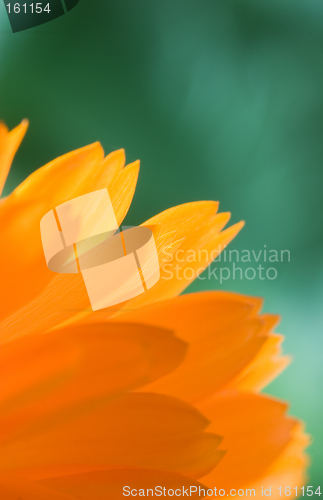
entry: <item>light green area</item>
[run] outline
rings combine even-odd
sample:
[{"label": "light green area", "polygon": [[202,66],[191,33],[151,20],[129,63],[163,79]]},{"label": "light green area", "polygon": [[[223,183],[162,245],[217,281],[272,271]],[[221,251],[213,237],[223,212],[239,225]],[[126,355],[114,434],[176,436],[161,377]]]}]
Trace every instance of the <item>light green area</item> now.
[{"label": "light green area", "polygon": [[136,224],[173,205],[200,199],[221,200],[221,211],[232,211],[234,223],[243,218],[248,224],[230,248],[256,250],[264,249],[290,249],[292,261],[277,265],[277,280],[229,280],[221,285],[215,279],[196,282],[190,290],[220,288],[265,297],[265,311],[283,315],[279,331],[286,335],[285,350],[293,355],[294,363],[269,389],[271,393],[291,401],[291,413],[304,419],[315,440],[310,450],[313,462],[310,484],[320,484],[323,459],[322,402],[323,365],[322,309],[323,289],[322,241],[323,117],[323,0],[82,0],[76,8],[62,18],[34,30],[12,35],[4,7],[0,4],[0,115],[12,128],[25,116],[32,120],[28,137],[18,154],[7,185],[7,193],[30,172],[59,155],[99,139],[107,152],[122,147],[126,149],[128,161],[142,159],[142,168],[138,188],[127,223]]}]

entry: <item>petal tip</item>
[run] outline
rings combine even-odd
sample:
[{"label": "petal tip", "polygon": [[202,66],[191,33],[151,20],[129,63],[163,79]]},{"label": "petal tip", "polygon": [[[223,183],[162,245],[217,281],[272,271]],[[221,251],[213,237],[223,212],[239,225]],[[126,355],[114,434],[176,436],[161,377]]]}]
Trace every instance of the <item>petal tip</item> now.
[{"label": "petal tip", "polygon": [[29,119],[25,118],[26,119],[23,119],[20,125],[26,128],[28,128],[30,121],[29,123]]}]

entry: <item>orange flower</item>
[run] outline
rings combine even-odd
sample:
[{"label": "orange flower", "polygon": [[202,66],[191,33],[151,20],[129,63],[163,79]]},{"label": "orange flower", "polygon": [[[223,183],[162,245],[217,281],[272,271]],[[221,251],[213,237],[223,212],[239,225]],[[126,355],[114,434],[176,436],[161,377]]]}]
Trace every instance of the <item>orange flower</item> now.
[{"label": "orange flower", "polygon": [[[222,488],[227,496],[235,496],[239,488],[255,488],[257,496],[261,497],[261,487],[272,487],[272,497],[279,498],[278,486],[303,486],[305,479],[307,438],[299,421],[286,415],[287,405],[258,392],[285,367],[289,360],[280,354],[281,336],[272,333],[278,317],[260,314],[261,300],[231,293],[211,292],[178,296],[200,272],[210,264],[212,250],[226,246],[242,228],[242,223],[223,230],[231,214],[217,214],[218,205],[213,202],[190,203],[167,210],[146,222],[153,231],[161,265],[161,279],[150,291],[115,307],[93,312],[80,275],[55,274],[47,269],[43,254],[39,226],[42,216],[57,205],[88,192],[108,188],[118,223],[122,223],[131,203],[138,177],[139,161],[125,167],[124,151],[116,151],[105,158],[101,145],[96,143],[55,160],[32,174],[9,196],[0,202],[2,296],[0,316],[1,345],[0,358],[0,498],[4,500],[100,500],[124,498],[123,486],[138,490],[159,486],[176,489],[191,488],[191,498],[202,498],[197,488]],[[24,122],[10,133],[4,125],[0,125],[0,192],[14,156],[27,128]],[[200,262],[191,262],[185,257],[175,264],[193,270],[191,277],[166,279],[163,266],[168,256],[179,250],[200,252]]]}]

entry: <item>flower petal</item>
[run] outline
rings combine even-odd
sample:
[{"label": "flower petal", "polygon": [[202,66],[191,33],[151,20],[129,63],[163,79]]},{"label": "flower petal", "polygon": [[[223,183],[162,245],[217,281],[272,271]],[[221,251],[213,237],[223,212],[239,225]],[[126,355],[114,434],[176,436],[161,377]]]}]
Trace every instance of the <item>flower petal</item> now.
[{"label": "flower petal", "polygon": [[201,339],[189,345],[187,356],[184,361],[174,372],[142,389],[159,393],[168,394],[186,401],[195,403],[221,390],[233,381],[253,360],[266,341],[271,327],[271,317],[268,323],[266,316],[248,318],[224,329],[215,329],[210,335],[201,335]]},{"label": "flower petal", "polygon": [[124,310],[137,308],[156,301],[174,297],[183,292],[209,265],[243,228],[244,222],[236,224],[223,231],[222,230],[230,218],[230,213],[216,214],[218,207],[218,203],[210,201],[203,201],[181,205],[167,210],[147,221],[142,225],[151,227],[154,234],[159,257],[161,275],[158,283],[144,294],[126,302],[118,314],[122,314]]},{"label": "flower petal", "polygon": [[[130,310],[134,310],[155,302],[177,296],[206,268],[229,243],[243,227],[243,222],[238,223],[224,231],[221,231],[230,218],[230,214],[224,213],[216,214],[218,203],[210,201],[204,201],[185,204],[170,209],[154,217],[143,224],[153,231],[158,252],[161,275],[157,284],[143,294],[120,305],[94,312],[91,316],[91,321],[95,320],[99,322],[105,321],[110,318],[122,315]],[[73,321],[81,320],[88,314],[80,312],[79,318],[75,317]]]},{"label": "flower petal", "polygon": [[[278,317],[267,315],[256,315],[262,303],[260,299],[227,292],[205,292],[186,295],[163,301],[132,311],[126,312],[109,320],[153,325],[173,330],[179,338],[188,344],[188,352],[184,361],[175,371],[144,388],[142,390],[167,394],[194,403],[220,390],[225,386],[232,383],[255,363],[258,355],[271,340],[270,332],[277,322]],[[95,316],[91,317],[95,322]]]},{"label": "flower petal", "polygon": [[[159,253],[164,255],[163,260],[169,258],[170,249],[180,248],[186,258],[181,262],[182,270],[191,267],[193,274],[191,280],[184,277],[178,279],[174,273],[169,281],[162,268],[161,272],[161,278],[155,286],[140,296],[115,307],[100,311],[96,316],[101,322],[116,314],[120,314],[127,309],[134,309],[153,302],[178,295],[202,271],[242,228],[243,223],[239,223],[220,233],[222,228],[228,219],[227,214],[213,215],[218,205],[213,202],[201,202],[183,205],[165,212],[148,221],[145,225],[152,223],[156,236]],[[22,258],[20,273],[15,273],[11,280],[10,267],[4,267],[5,281],[12,285],[8,293],[9,299],[4,310],[9,311],[36,296],[33,301],[13,314],[0,324],[2,335],[0,340],[4,341],[9,339],[18,332],[22,334],[41,331],[70,323],[93,314],[82,278],[79,274],[71,275],[59,275],[51,280],[52,272],[45,268],[43,258],[33,265],[26,263]],[[199,252],[199,258],[197,262],[190,262],[187,257],[189,251]],[[172,270],[178,264],[174,261],[170,263]],[[174,242],[174,231],[177,226],[178,232]],[[41,293],[37,294],[46,282],[48,283]],[[29,279],[27,284],[26,268],[28,269]],[[156,229],[156,224],[159,220],[161,227]],[[39,245],[41,245],[40,237],[38,233]],[[33,320],[37,316],[37,323]],[[6,241],[11,241],[7,236]],[[10,248],[8,244],[8,256]]]},{"label": "flower petal", "polygon": [[58,491],[38,483],[28,481],[18,477],[1,474],[0,477],[0,498],[4,500],[77,500],[77,498]]},{"label": "flower petal", "polygon": [[[177,496],[184,497],[183,490],[191,491],[190,498],[200,498],[198,487],[205,488],[202,484],[194,480],[190,477],[165,471],[122,469],[115,469],[64,476],[43,480],[42,479],[41,483],[63,493],[73,495],[79,500],[123,500],[128,490],[122,491],[125,486],[134,492],[131,496],[139,495],[139,489],[143,490],[159,488],[156,492],[161,491],[163,497],[170,497],[163,492],[163,488],[177,490]],[[151,492],[147,493],[150,497]],[[179,496],[179,489],[181,493]]]},{"label": "flower petal", "polygon": [[138,468],[169,471],[190,476],[196,479],[209,473],[221,460],[223,452],[217,450],[222,438],[213,434],[203,432],[208,422],[196,409],[176,399],[150,393],[128,393],[88,413],[77,416],[67,414],[63,420],[44,419],[40,426],[38,420],[21,438],[0,447],[0,468],[3,472],[12,471],[24,478],[37,481],[46,478],[97,470],[121,468]]},{"label": "flower petal", "polygon": [[[113,204],[118,223],[121,223],[130,205],[136,185],[140,163],[136,162],[124,168],[124,151],[116,151],[103,160],[103,150],[99,143],[63,156],[35,172],[8,197],[0,207],[0,230],[2,246],[1,251],[0,272],[4,289],[0,315],[0,327],[4,338],[10,338],[14,331],[32,331],[35,317],[38,317],[38,332],[55,325],[54,316],[56,312],[59,322],[75,314],[75,309],[91,309],[90,304],[81,275],[56,275],[47,268],[43,252],[40,231],[40,221],[44,214],[54,207],[70,199],[92,191],[107,187]],[[5,327],[1,322],[5,318],[10,318]]]},{"label": "flower petal", "polygon": [[29,425],[35,425],[46,417],[53,420],[61,418],[62,414],[87,410],[100,399],[114,396],[118,393],[139,387],[173,370],[183,359],[186,349],[185,344],[176,338],[169,331],[148,326],[117,323],[105,324],[87,325],[26,337],[4,344],[0,352],[0,384],[2,388],[0,399],[1,412],[0,421],[0,442],[7,441],[26,431]]},{"label": "flower petal", "polygon": [[[230,326],[239,321],[256,315],[262,307],[263,299],[230,292],[210,291],[185,294],[181,296],[158,302],[133,310],[125,311],[122,315],[112,318],[116,321],[154,325],[173,330],[182,338],[187,342],[194,342],[199,340],[202,335],[206,335],[212,333],[215,328],[221,329]],[[96,315],[92,315],[90,319],[91,323],[96,321]]]},{"label": "flower petal", "polygon": [[28,120],[24,120],[21,124],[11,131],[9,132],[8,128],[2,123],[0,123],[0,197],[14,157],[24,137],[28,127]]},{"label": "flower petal", "polygon": [[309,458],[304,450],[309,446],[310,442],[308,435],[304,433],[302,424],[298,422],[292,432],[292,439],[286,448],[278,458],[266,471],[265,475],[258,481],[251,485],[258,493],[260,499],[262,489],[270,489],[271,493],[271,499],[276,500],[280,499],[284,496],[290,498],[300,495],[300,488],[308,483],[306,471],[309,465]]},{"label": "flower petal", "polygon": [[281,344],[284,339],[283,335],[271,334],[263,345],[251,364],[241,373],[237,379],[232,382],[234,386],[242,390],[259,392],[280,374],[289,364],[292,359],[288,356],[283,356],[281,353]]},{"label": "flower petal", "polygon": [[222,392],[215,397],[209,399],[198,405],[199,408],[212,422],[208,430],[219,433],[224,436],[222,447],[228,451],[223,460],[215,470],[202,479],[203,483],[225,489],[244,487],[254,483],[264,477],[269,467],[271,467],[292,442],[295,430],[299,424],[296,420],[286,416],[287,405],[269,397],[231,390]]}]

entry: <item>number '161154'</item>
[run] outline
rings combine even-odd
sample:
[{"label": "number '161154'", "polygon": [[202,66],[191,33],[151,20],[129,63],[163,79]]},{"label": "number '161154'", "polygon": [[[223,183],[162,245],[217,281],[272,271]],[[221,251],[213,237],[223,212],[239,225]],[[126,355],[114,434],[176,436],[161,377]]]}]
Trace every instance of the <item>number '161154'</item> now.
[{"label": "number '161154'", "polygon": [[27,12],[39,14],[43,12],[51,13],[49,12],[51,12],[49,3],[45,5],[44,9],[42,3],[33,3],[29,4],[25,3],[21,5],[20,3],[10,4],[10,3],[5,6],[8,8],[8,13],[14,13],[19,14],[20,12],[28,14],[27,13]]},{"label": "number '161154'", "polygon": [[280,497],[281,496],[287,496],[287,497],[292,495],[295,496],[311,496],[316,495],[321,496],[322,494],[320,488],[320,486],[316,488],[315,492],[313,489],[313,486],[306,486],[308,487],[303,486],[298,488],[296,485],[294,488],[287,486],[283,490],[281,486],[279,487],[278,488]]}]

